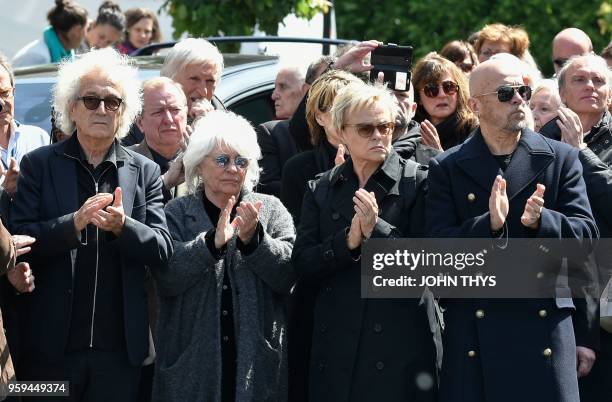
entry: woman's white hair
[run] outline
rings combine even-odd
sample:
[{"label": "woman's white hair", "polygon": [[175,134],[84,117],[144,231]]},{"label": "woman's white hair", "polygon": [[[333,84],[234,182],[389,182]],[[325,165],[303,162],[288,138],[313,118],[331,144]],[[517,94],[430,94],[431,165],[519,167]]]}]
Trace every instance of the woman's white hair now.
[{"label": "woman's white hair", "polygon": [[253,126],[244,118],[232,112],[214,110],[197,120],[194,130],[190,137],[189,144],[183,157],[183,162],[185,169],[185,175],[189,193],[194,193],[202,184],[202,178],[198,169],[204,158],[212,152],[217,147],[226,148],[234,151],[241,156],[250,159],[243,186],[252,190],[259,180],[259,168],[258,161],[261,157],[261,152]]},{"label": "woman's white hair", "polygon": [[116,84],[122,98],[120,122],[115,136],[120,138],[126,135],[135,119],[140,113],[142,106],[142,91],[137,69],[129,58],[109,47],[102,49],[94,49],[73,61],[63,61],[58,68],[58,77],[57,82],[53,89],[53,100],[54,116],[58,126],[64,133],[71,135],[76,127],[70,116],[70,111],[73,104],[78,101],[81,77],[93,72],[98,72],[101,76],[110,78],[112,82]]},{"label": "woman's white hair", "polygon": [[349,116],[353,111],[367,107],[376,103],[387,109],[390,115],[390,121],[395,122],[398,112],[398,108],[393,94],[385,86],[378,84],[368,84],[355,82],[347,85],[339,91],[334,100],[331,108],[332,122],[335,129],[339,132],[343,130]]},{"label": "woman's white hair", "polygon": [[541,79],[535,87],[532,92],[532,98],[538,93],[546,89],[556,100],[558,104],[561,104],[561,100],[560,97],[558,84],[556,80],[552,79]]},{"label": "woman's white hair", "polygon": [[206,40],[201,38],[187,38],[177,43],[167,54],[160,70],[160,75],[173,79],[185,68],[189,65],[196,63],[200,64],[207,63],[212,63],[217,66],[218,75],[217,80],[219,80],[224,65],[223,56],[216,47]]}]

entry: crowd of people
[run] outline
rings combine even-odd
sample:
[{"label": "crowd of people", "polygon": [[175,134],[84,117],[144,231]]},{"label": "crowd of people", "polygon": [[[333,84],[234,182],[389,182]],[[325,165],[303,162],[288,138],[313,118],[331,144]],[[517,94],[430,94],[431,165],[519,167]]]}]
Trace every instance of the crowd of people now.
[{"label": "crowd of people", "polygon": [[82,54],[94,48],[99,49],[110,47],[115,47],[120,53],[128,55],[143,47],[160,42],[162,38],[158,21],[154,12],[144,8],[130,8],[123,13],[118,3],[111,0],[104,1],[100,6],[95,20],[89,19],[87,10],[71,0],[55,0],[55,6],[46,14],[49,25],[43,32],[43,37],[29,43],[17,52],[12,60],[12,67],[23,67],[49,63],[57,63],[66,58],[74,58],[75,54]]},{"label": "crowd of people", "polygon": [[[279,70],[272,99],[278,119],[255,127],[243,117],[227,110],[213,97],[224,67],[223,55],[205,39],[183,39],[168,52],[158,77],[139,82],[137,69],[126,54],[160,38],[156,17],[142,8],[122,12],[116,3],[104,2],[95,21],[88,22],[86,11],[68,0],[57,0],[43,38],[23,49],[12,62],[0,58],[0,172],[2,179],[0,241],[0,302],[5,332],[0,331],[0,395],[6,397],[8,381],[70,381],[70,401],[382,401],[499,402],[523,400],[544,402],[607,401],[612,393],[612,334],[600,325],[599,296],[608,294],[594,285],[608,282],[612,269],[609,245],[603,240],[612,236],[612,51],[609,45],[598,57],[587,35],[576,27],[562,30],[550,46],[556,75],[544,80],[529,52],[529,36],[522,28],[491,23],[469,38],[454,41],[416,61],[407,91],[389,90],[383,74],[368,80],[369,56],[382,43],[369,40],[313,61],[306,71],[288,65]],[[596,295],[569,289],[573,297],[521,299],[441,299],[427,288],[420,298],[362,298],[361,253],[369,239],[427,238],[487,238],[512,250],[512,239],[530,239],[545,254],[544,238],[578,239],[592,251],[583,273],[598,273],[591,279]],[[53,97],[53,123],[66,136],[61,139],[13,120],[14,105],[19,103],[12,66],[60,61]],[[67,400],[39,395],[33,400]],[[520,254],[510,254],[521,270]]]}]

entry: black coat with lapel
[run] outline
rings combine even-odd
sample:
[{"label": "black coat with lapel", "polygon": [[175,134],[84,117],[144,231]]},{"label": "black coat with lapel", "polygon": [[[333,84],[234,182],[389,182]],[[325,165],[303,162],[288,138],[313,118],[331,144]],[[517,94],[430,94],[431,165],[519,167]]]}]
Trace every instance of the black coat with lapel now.
[{"label": "black coat with lapel", "polygon": [[[31,235],[37,239],[30,253],[25,256],[36,276],[36,292],[22,296],[20,321],[24,330],[22,344],[23,348],[29,355],[57,361],[62,359],[69,333],[72,302],[72,292],[76,252],[82,245],[74,227],[73,214],[79,209],[75,161],[64,153],[67,140],[29,153],[22,159],[18,191],[15,198],[12,226],[15,233]],[[173,249],[162,206],[161,182],[158,166],[144,157],[122,147],[117,147],[117,171],[126,219],[122,234],[112,242],[119,252],[122,263],[123,310],[126,343],[129,360],[134,365],[140,365],[148,352],[148,326],[146,296],[144,286],[146,267],[155,268],[167,263]]]},{"label": "black coat with lapel", "polygon": [[[395,300],[383,299],[362,299],[360,291],[360,262],[355,260],[346,243],[346,234],[354,214],[353,196],[359,185],[350,160],[324,174],[313,183],[305,195],[292,259],[296,270],[304,279],[318,280],[319,288],[314,309],[309,395],[310,401],[361,401],[376,400],[393,401],[416,400],[435,400],[436,386],[436,358],[435,337],[439,334],[435,317],[433,298]],[[404,169],[415,162],[402,160],[393,150],[380,169],[374,173],[365,185],[365,189],[374,192],[379,206],[379,218],[371,237],[378,238],[417,237],[422,233],[423,223],[425,184],[423,180],[425,167],[418,167],[417,177],[404,177]],[[420,373],[428,378],[430,387],[418,391],[414,378]],[[411,191],[399,183],[403,180],[417,180]]]},{"label": "black coat with lapel", "polygon": [[[575,364],[575,334],[572,322],[572,313],[576,321],[576,336],[585,340],[591,335],[593,318],[582,308],[576,310],[571,298],[544,299],[471,299],[453,300],[446,303],[443,361],[440,388],[440,401],[476,402],[483,401],[507,402],[520,400],[573,402],[579,400]],[[479,130],[464,143],[447,151],[430,162],[427,204],[427,228],[429,236],[448,238],[491,238],[488,201],[496,175],[500,174],[506,179],[509,211],[506,222],[510,248],[513,238],[533,238],[536,248],[539,238],[561,238],[584,239],[588,242],[597,238],[598,233],[588,200],[577,150],[525,129],[507,169],[503,172],[488,148]],[[519,223],[526,201],[534,193],[537,182],[545,185],[545,206],[542,212],[539,231],[531,231]],[[518,270],[525,261],[518,261],[516,265]],[[584,304],[584,299],[578,299],[577,303]]]}]

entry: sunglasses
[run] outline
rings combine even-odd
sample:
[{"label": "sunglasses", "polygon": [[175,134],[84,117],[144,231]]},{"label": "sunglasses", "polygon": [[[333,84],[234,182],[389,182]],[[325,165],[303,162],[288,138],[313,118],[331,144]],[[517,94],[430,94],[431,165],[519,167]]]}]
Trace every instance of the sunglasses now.
[{"label": "sunglasses", "polygon": [[423,87],[423,91],[426,96],[430,98],[434,98],[438,96],[441,87],[443,91],[446,95],[452,95],[456,94],[459,88],[458,84],[454,82],[450,81],[444,81],[438,85],[439,84],[428,84]]},{"label": "sunglasses", "polygon": [[109,96],[104,98],[100,98],[95,96],[84,96],[77,99],[83,101],[84,106],[89,110],[97,110],[101,102],[104,102],[104,107],[106,111],[116,111],[120,106],[123,100],[120,98]]},{"label": "sunglasses", "polygon": [[565,65],[568,60],[567,58],[560,58],[558,59],[554,59],[553,62],[556,65],[560,68],[561,68]]},{"label": "sunglasses", "polygon": [[[220,154],[220,155],[213,157],[215,163],[218,167],[226,169],[229,165],[231,160],[230,156],[226,154]],[[234,160],[234,165],[239,169],[243,170],[247,168],[249,164],[249,159],[244,157],[237,156]]]},{"label": "sunglasses", "polygon": [[473,97],[485,96],[486,95],[497,94],[499,102],[507,102],[511,100],[514,96],[517,91],[519,95],[525,102],[531,100],[532,90],[528,85],[503,85],[498,87],[496,91],[482,94]]},{"label": "sunglasses", "polygon": [[365,139],[371,138],[376,130],[384,137],[390,135],[393,131],[395,127],[395,122],[382,122],[384,123],[372,124],[347,124],[343,127],[355,127],[357,134],[361,137]]}]

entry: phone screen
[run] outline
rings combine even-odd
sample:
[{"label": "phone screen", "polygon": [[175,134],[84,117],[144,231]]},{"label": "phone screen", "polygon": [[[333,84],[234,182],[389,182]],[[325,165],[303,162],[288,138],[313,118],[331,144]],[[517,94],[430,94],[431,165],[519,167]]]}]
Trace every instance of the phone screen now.
[{"label": "phone screen", "polygon": [[413,49],[411,46],[381,45],[372,52],[371,59],[371,63],[374,67],[370,74],[370,81],[375,82],[380,71],[384,74],[384,81],[390,89],[401,91],[405,91],[409,89],[411,75],[410,70],[412,62],[412,53]]}]

